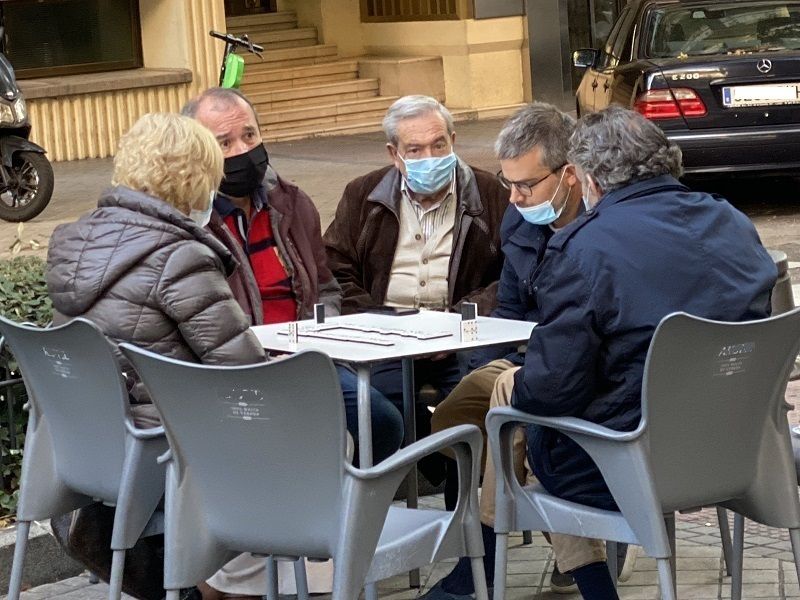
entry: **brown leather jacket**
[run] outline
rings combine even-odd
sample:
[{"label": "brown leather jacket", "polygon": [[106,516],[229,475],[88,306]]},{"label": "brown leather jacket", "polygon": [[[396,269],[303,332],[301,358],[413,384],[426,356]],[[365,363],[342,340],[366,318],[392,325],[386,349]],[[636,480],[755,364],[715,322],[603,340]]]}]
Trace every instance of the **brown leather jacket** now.
[{"label": "brown leather jacket", "polygon": [[[335,217],[324,235],[329,265],[343,289],[342,313],[349,314],[370,306],[381,305],[385,298],[399,235],[399,204],[401,200],[401,173],[392,165],[359,177],[348,184],[338,205]],[[494,176],[458,160],[456,188],[458,197],[453,246],[449,267],[449,303],[451,307],[462,301],[478,302],[480,315],[489,315],[496,302],[496,290],[503,263],[499,236],[500,224],[508,202],[509,192],[501,186]]]},{"label": "brown leather jacket", "polygon": [[[157,353],[181,360],[211,364],[250,364],[265,360],[264,351],[249,328],[249,321],[233,297],[225,278],[236,266],[235,260],[222,244],[190,219],[159,199],[124,187],[115,187],[104,193],[96,210],[73,223],[58,226],[51,237],[48,254],[46,278],[51,299],[60,321],[81,316],[93,321],[114,342],[129,342]],[[149,401],[142,387],[137,385],[131,392],[135,402]],[[118,351],[123,371],[135,382],[135,373]]]}]

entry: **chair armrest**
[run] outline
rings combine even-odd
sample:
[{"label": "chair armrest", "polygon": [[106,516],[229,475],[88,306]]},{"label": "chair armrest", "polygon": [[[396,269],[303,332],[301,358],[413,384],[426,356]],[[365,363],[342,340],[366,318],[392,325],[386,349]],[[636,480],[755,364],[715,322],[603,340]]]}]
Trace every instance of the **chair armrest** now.
[{"label": "chair armrest", "polygon": [[[400,450],[377,465],[363,469],[358,469],[349,465],[348,469],[353,476],[361,480],[370,480],[382,477],[413,465],[425,456],[433,454],[445,448],[464,443],[472,447],[474,459],[479,462],[483,444],[481,432],[475,425],[460,425],[428,436]],[[474,454],[477,448],[477,455]]]},{"label": "chair armrest", "polygon": [[518,521],[518,503],[526,494],[515,476],[512,442],[517,423],[535,424],[551,428],[572,439],[588,454],[598,467],[617,505],[636,533],[641,544],[652,551],[669,554],[669,550],[664,548],[660,538],[652,537],[652,529],[647,523],[646,515],[658,514],[662,511],[646,452],[645,426],[641,425],[634,431],[620,432],[574,417],[543,417],[530,414],[512,408],[498,407],[489,411],[486,420],[488,443],[495,466],[497,481],[495,495],[495,530],[504,532],[513,531]]},{"label": "chair armrest", "polygon": [[633,431],[620,432],[586,420],[574,417],[547,417],[530,414],[511,407],[498,407],[493,409],[487,414],[486,421],[487,431],[499,429],[503,424],[510,423],[535,424],[554,429],[566,434],[580,434],[606,440],[620,442],[631,441],[638,438],[641,434],[639,427]]},{"label": "chair armrest", "polygon": [[141,440],[160,438],[165,436],[165,431],[163,426],[159,426],[145,429],[141,429],[136,427],[131,420],[126,420],[125,423],[127,431],[135,438]]}]

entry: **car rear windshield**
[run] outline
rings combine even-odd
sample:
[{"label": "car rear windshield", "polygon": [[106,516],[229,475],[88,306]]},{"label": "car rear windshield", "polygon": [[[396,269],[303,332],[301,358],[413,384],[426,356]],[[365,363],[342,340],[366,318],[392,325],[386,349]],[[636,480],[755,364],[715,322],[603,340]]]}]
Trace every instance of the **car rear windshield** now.
[{"label": "car rear windshield", "polygon": [[694,4],[690,6],[658,7],[651,11],[647,29],[647,56],[651,58],[666,58],[721,54],[738,54],[756,52],[800,49],[800,2],[710,2],[706,5]]}]

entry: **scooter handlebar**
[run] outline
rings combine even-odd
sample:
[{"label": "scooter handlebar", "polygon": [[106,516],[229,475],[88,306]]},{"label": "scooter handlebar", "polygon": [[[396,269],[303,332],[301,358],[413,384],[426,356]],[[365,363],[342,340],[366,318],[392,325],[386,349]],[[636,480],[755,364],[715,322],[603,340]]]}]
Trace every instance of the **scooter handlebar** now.
[{"label": "scooter handlebar", "polygon": [[211,30],[209,33],[210,36],[226,42],[226,43],[245,48],[249,51],[254,53],[263,52],[263,46],[250,42],[246,35],[239,37],[225,33],[225,34]]}]

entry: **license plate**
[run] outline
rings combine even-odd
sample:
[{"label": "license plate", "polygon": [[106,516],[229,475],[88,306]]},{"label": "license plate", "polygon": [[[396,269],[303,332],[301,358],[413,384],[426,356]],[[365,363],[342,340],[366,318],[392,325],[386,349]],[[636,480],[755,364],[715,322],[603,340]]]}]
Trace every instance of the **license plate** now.
[{"label": "license plate", "polygon": [[723,105],[730,108],[743,107],[800,104],[800,83],[786,83],[778,84],[731,86],[722,87],[722,95]]}]

